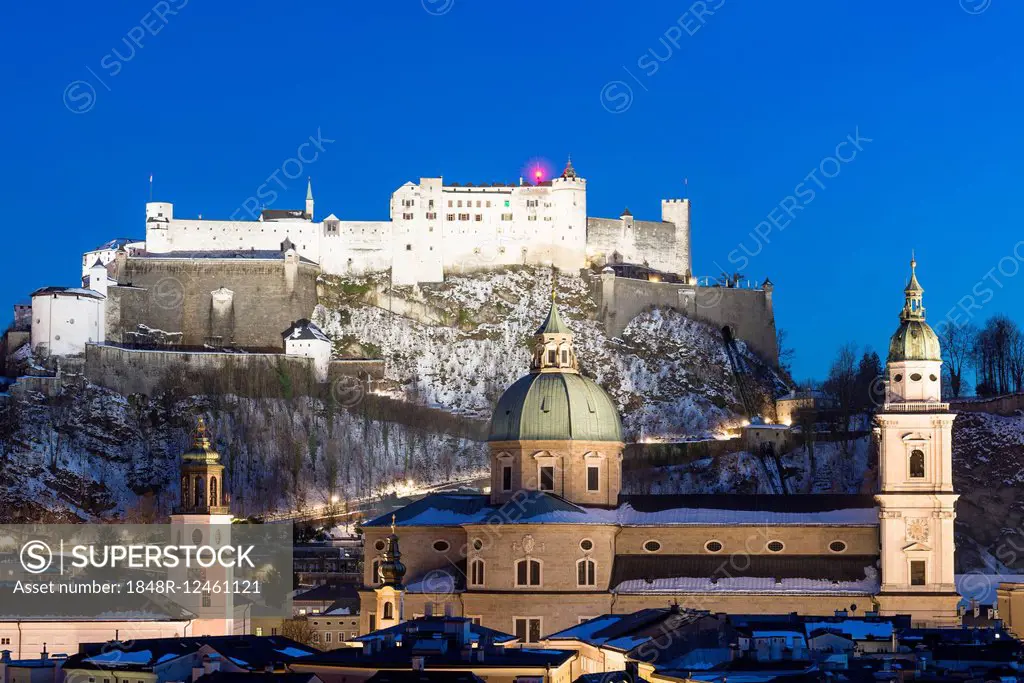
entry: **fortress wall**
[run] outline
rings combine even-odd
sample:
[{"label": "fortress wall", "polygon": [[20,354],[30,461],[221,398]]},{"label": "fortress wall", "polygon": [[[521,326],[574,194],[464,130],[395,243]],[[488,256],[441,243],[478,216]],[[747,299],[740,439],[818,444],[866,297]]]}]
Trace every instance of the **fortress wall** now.
[{"label": "fortress wall", "polygon": [[[628,224],[620,219],[588,218],[586,251],[591,261],[600,265],[612,261],[614,254],[619,254],[620,262],[644,264],[661,271],[685,274],[688,269],[685,263],[679,260],[680,247],[677,243],[678,232],[674,223],[635,220]],[[689,252],[687,246],[682,253]]]},{"label": "fortress wall", "polygon": [[[217,345],[253,349],[283,349],[281,333],[294,320],[310,316],[317,303],[316,280],[320,268],[307,263],[287,264],[282,260],[215,259],[173,260],[146,258],[126,258],[120,264],[124,272],[117,272],[118,285],[108,289],[107,320],[108,340],[117,343],[133,343],[141,341],[132,334],[142,325],[173,334],[162,342],[188,346]],[[212,292],[224,287],[232,293],[228,301],[215,307]]]},{"label": "fortress wall", "polygon": [[1024,393],[1016,393],[995,397],[985,400],[954,400],[950,402],[951,409],[955,412],[980,412],[1005,416],[1012,416],[1019,411],[1024,411]]},{"label": "fortress wall", "polygon": [[778,364],[778,354],[775,324],[770,290],[760,290],[686,285],[616,277],[610,273],[591,278],[593,293],[598,305],[598,319],[604,323],[607,335],[620,336],[630,321],[646,309],[655,306],[677,310],[694,319],[719,327],[730,326],[734,337],[747,343],[751,349],[769,363]]},{"label": "fortress wall", "polygon": [[217,393],[263,397],[279,397],[289,395],[316,395],[323,387],[315,381],[314,362],[312,358],[274,354],[187,352],[126,349],[112,346],[90,344],[86,346],[85,375],[92,382],[125,395],[137,393],[152,395],[166,387],[169,379],[173,379],[176,389],[192,393]]},{"label": "fortress wall", "polygon": [[278,221],[244,221],[192,219],[175,219],[168,222],[152,222],[147,224],[147,250],[153,253],[163,253],[177,251],[278,250],[285,239],[290,239],[300,254],[314,261],[319,260],[319,237],[321,233],[321,224],[298,220]]}]

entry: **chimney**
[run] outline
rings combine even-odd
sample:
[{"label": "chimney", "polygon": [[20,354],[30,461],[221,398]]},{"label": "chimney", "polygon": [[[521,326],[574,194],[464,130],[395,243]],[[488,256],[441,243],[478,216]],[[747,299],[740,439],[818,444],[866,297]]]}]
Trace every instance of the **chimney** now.
[{"label": "chimney", "polygon": [[42,652],[41,650],[40,656],[40,660],[44,662],[48,660],[49,658],[49,654],[46,648],[46,644],[44,641]]}]

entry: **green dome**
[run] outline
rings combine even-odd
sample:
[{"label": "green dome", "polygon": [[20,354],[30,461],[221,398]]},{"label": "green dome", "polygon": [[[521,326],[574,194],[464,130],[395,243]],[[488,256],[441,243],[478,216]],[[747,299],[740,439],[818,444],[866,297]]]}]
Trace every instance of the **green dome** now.
[{"label": "green dome", "polygon": [[492,418],[489,441],[544,440],[565,440],[622,441],[622,430],[618,412],[610,397],[593,380],[572,372],[535,372],[521,378],[506,390],[496,405]]},{"label": "green dome", "polygon": [[923,320],[904,320],[891,339],[888,358],[888,362],[911,361],[937,361],[941,360],[940,342],[936,334],[928,324]]}]

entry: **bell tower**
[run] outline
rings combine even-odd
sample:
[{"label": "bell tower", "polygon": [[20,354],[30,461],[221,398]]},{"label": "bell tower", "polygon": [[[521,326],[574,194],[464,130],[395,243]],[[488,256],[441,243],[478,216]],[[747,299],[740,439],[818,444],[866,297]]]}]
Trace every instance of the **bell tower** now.
[{"label": "bell tower", "polygon": [[406,567],[402,563],[397,534],[395,530],[395,515],[392,515],[391,533],[385,541],[385,545],[379,570],[383,585],[375,590],[376,596],[376,629],[382,629],[397,625],[404,621],[404,599],[405,589],[402,582],[406,572]]},{"label": "bell tower", "polygon": [[957,496],[952,489],[952,426],[955,416],[941,400],[941,351],[938,337],[926,322],[922,288],[916,277],[916,260],[911,260],[911,275],[905,290],[905,303],[900,315],[900,325],[891,340],[886,370],[884,405],[874,418],[874,432],[879,454],[879,489],[877,495],[881,552],[881,590],[877,598],[882,614],[912,614],[915,624],[936,625],[956,623],[958,595],[954,585],[954,548],[953,529]]},{"label": "bell tower", "polygon": [[[182,456],[180,475],[181,492],[178,506],[170,516],[172,542],[178,546],[209,546],[216,550],[231,545],[231,516],[229,510],[229,497],[224,486],[224,469],[218,453],[212,446],[209,432],[204,420],[200,416],[193,434],[193,444]],[[176,567],[168,569],[168,578],[179,586],[188,581],[189,593],[176,596],[175,601],[198,616],[193,623],[193,633],[197,635],[232,635],[235,627],[233,594],[217,590],[217,584],[224,585],[233,580],[233,570],[215,564],[207,569],[196,565],[187,568],[183,561]]]}]

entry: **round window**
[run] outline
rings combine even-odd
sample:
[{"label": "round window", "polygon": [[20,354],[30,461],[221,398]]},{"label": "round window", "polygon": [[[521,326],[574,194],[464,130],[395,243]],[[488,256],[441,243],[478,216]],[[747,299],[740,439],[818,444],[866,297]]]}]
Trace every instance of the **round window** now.
[{"label": "round window", "polygon": [[374,545],[375,549],[379,552],[383,551],[386,545],[385,541],[381,539],[382,540],[377,540]]},{"label": "round window", "polygon": [[898,382],[902,381],[903,377],[901,374],[897,374],[893,376],[893,381]]},{"label": "round window", "polygon": [[450,544],[446,541],[442,540],[438,540],[433,543],[433,550],[440,552],[446,552],[450,548]]},{"label": "round window", "polygon": [[661,543],[655,540],[648,540],[643,546],[645,551],[650,552],[658,552],[661,548]]},{"label": "round window", "polygon": [[483,545],[482,541],[479,539],[474,539],[473,544],[472,543],[473,547],[474,550],[479,551],[482,549]]},{"label": "round window", "polygon": [[934,382],[937,381],[938,381],[938,377],[936,375],[932,374],[929,377],[930,380]]},{"label": "round window", "polygon": [[593,548],[593,542],[589,539],[585,539],[580,542],[580,548],[584,551],[591,551]]},{"label": "round window", "polygon": [[839,553],[843,552],[847,549],[847,545],[844,541],[837,540],[830,543],[829,548],[831,552]]},{"label": "round window", "polygon": [[714,553],[720,552],[723,548],[723,544],[720,542],[715,540],[711,540],[706,543],[704,547],[707,552]]},{"label": "round window", "polygon": [[777,540],[772,540],[774,541],[769,541],[766,545],[766,549],[770,552],[777,553],[783,551],[785,546],[782,542]]},{"label": "round window", "polygon": [[917,382],[915,381],[919,381],[922,379],[922,375],[919,374],[919,373],[915,373],[910,376],[911,380]]}]

